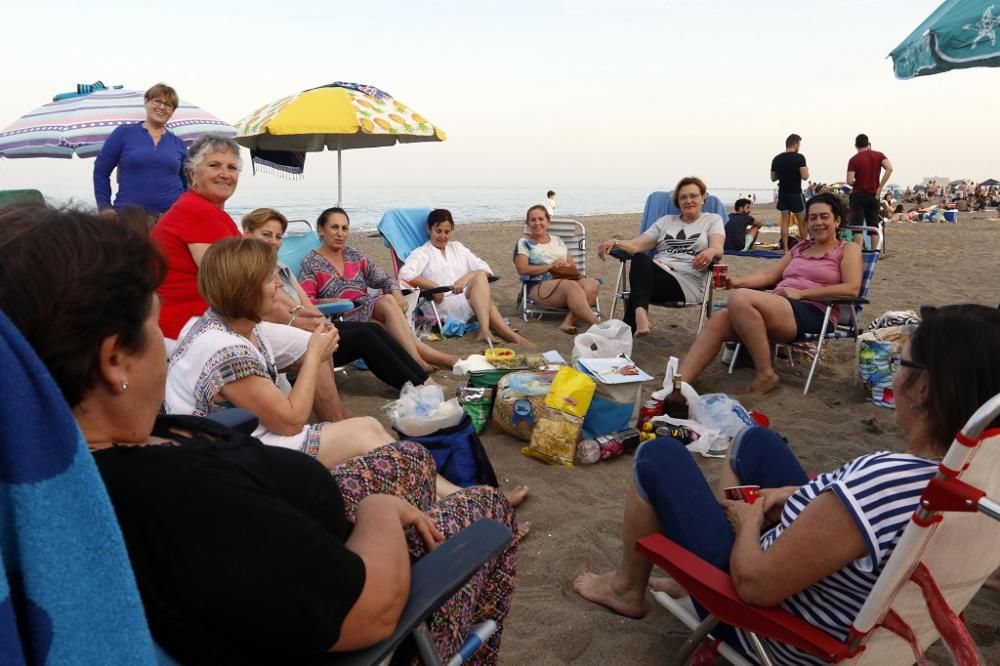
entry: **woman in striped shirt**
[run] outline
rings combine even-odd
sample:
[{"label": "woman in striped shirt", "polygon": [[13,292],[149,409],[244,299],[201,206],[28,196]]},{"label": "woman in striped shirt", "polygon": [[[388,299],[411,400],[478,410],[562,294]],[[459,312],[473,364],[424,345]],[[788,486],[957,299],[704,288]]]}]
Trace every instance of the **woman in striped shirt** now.
[{"label": "woman in striped shirt", "polygon": [[[635,455],[634,484],[627,495],[623,531],[623,560],[615,570],[600,575],[584,571],[572,583],[578,595],[635,619],[645,614],[645,589],[650,582],[651,564],[635,552],[635,541],[658,531],[731,575],[738,594],[747,603],[762,606],[779,605],[842,641],[890,555],[919,498],[956,433],[979,406],[1000,391],[1000,367],[981,360],[1000,357],[1000,310],[978,305],[956,305],[922,310],[922,321],[905,350],[893,358],[896,419],[907,441],[906,453],[883,451],[865,455],[810,481],[782,438],[763,428],[747,428],[735,438],[715,496],[682,443],[665,437],[643,444]],[[723,499],[720,488],[743,484],[760,485],[761,499],[753,504]],[[788,646],[765,641],[779,664],[823,663]],[[742,632],[720,624],[713,634],[749,654],[750,648]],[[685,595],[671,580],[654,580],[653,588]]]}]

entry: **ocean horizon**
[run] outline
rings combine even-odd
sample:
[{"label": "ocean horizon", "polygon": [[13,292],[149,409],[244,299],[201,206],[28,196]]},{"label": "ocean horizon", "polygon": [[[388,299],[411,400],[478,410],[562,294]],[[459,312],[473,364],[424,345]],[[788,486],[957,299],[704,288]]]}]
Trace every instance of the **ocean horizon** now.
[{"label": "ocean horizon", "polygon": [[[451,211],[458,224],[521,219],[529,206],[544,202],[546,190],[532,187],[472,186],[397,187],[377,186],[354,186],[345,191],[343,206],[350,216],[353,228],[370,229],[376,227],[384,212],[390,208],[409,207],[446,208]],[[258,182],[242,183],[226,206],[227,212],[236,220],[251,210],[262,207],[276,208],[290,219],[304,219],[313,223],[321,211],[336,204],[336,188],[289,182],[262,184]],[[647,195],[655,190],[670,190],[672,186],[650,187],[558,187],[556,215],[560,217],[637,213],[642,212]],[[769,188],[710,188],[711,192],[729,206],[740,197],[756,194],[758,203],[771,202],[772,193]],[[46,196],[52,203],[93,205],[92,193],[45,191]]]}]

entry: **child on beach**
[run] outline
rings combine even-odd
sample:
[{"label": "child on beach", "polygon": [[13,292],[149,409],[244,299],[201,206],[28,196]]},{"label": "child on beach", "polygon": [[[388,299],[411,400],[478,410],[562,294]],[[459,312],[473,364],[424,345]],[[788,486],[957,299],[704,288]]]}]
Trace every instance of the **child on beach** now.
[{"label": "child on beach", "polygon": [[751,199],[741,198],[735,202],[735,211],[729,215],[729,221],[725,226],[725,237],[724,249],[739,251],[752,248],[757,239],[758,234],[763,224],[750,215],[752,204]]}]

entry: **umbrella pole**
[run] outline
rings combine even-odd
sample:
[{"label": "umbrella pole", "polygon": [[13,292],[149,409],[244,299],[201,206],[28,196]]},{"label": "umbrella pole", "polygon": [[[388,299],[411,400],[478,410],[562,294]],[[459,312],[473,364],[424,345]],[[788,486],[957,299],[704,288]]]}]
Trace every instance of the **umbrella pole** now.
[{"label": "umbrella pole", "polygon": [[338,207],[342,207],[342,157],[341,140],[338,136],[338,203]]}]

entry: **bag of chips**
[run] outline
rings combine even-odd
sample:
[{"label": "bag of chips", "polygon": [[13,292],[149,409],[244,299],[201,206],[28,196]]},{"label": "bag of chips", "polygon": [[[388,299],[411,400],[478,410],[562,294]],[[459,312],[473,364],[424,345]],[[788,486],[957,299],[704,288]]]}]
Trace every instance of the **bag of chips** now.
[{"label": "bag of chips", "polygon": [[585,374],[564,365],[556,374],[545,400],[544,406],[539,412],[532,432],[530,445],[522,449],[523,454],[551,463],[572,467],[576,448],[582,427],[583,419],[592,400],[596,387],[595,382]]}]

